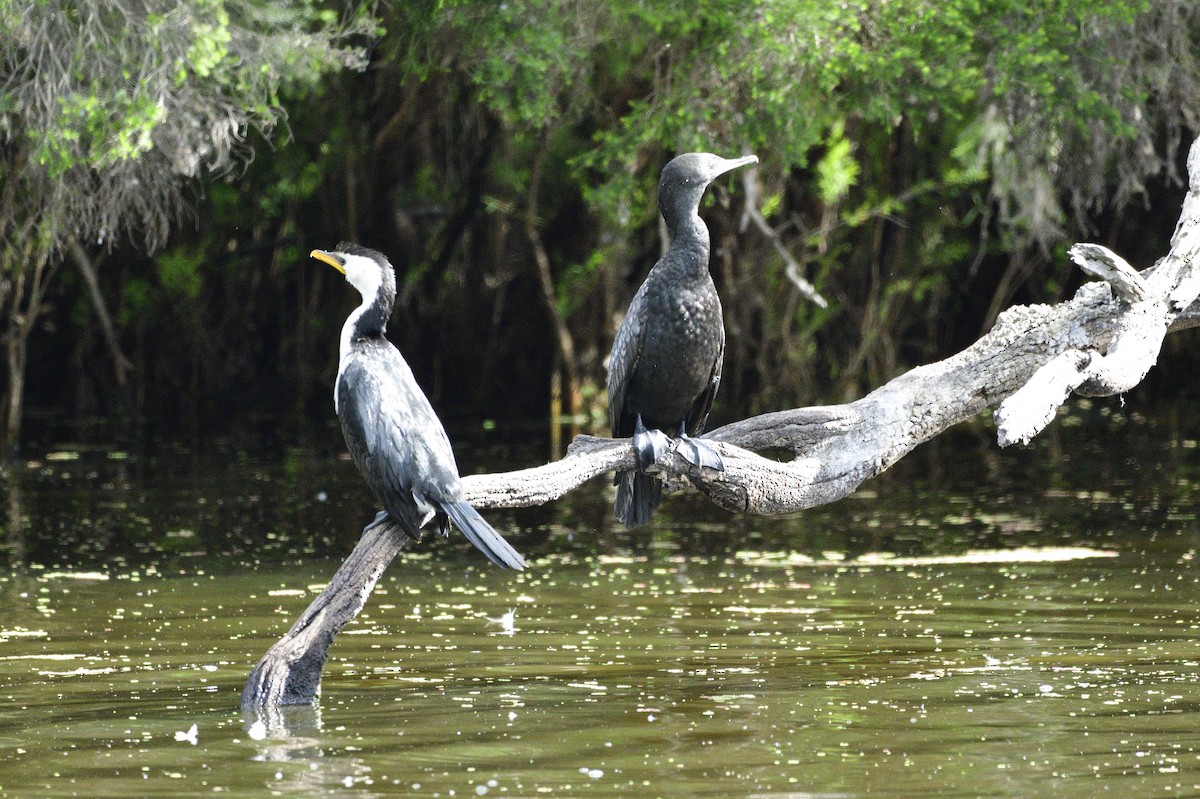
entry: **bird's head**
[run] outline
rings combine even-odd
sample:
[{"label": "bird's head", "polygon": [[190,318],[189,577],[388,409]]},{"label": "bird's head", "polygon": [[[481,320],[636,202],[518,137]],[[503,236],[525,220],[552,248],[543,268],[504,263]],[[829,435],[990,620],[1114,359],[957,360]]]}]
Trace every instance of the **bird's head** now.
[{"label": "bird's head", "polygon": [[382,253],[353,243],[341,242],[332,250],[314,250],[310,253],[311,257],[332,266],[344,275],[349,283],[359,291],[364,300],[385,299],[389,308],[395,295],[395,279],[393,267]]},{"label": "bird's head", "polygon": [[758,162],[758,157],[750,155],[734,159],[726,159],[710,153],[685,153],[674,158],[662,169],[659,185],[659,208],[669,227],[685,216],[696,213],[705,189],[717,177],[739,167]]}]

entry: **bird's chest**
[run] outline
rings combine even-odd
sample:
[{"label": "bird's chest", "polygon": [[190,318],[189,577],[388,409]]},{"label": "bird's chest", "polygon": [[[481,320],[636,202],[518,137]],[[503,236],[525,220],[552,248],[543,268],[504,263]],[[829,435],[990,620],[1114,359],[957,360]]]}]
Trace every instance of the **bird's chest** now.
[{"label": "bird's chest", "polygon": [[639,355],[636,372],[632,377],[631,394],[639,399],[644,416],[662,417],[661,423],[675,423],[699,394],[706,390],[712,378],[714,368],[721,355],[724,340],[720,302],[713,287],[709,285],[697,289],[676,287],[673,291],[656,293],[652,302],[647,303],[645,320],[646,332]]},{"label": "bird's chest", "polygon": [[665,348],[676,347],[703,349],[711,342],[721,325],[721,311],[719,299],[712,287],[705,287],[709,290],[689,288],[676,288],[669,292],[658,292],[649,304],[647,342]]}]

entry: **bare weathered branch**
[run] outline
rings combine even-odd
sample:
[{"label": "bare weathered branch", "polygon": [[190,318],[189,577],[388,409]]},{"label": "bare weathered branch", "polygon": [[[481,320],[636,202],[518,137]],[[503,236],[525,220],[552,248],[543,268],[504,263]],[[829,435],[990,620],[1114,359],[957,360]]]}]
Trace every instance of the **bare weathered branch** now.
[{"label": "bare weathered branch", "polygon": [[1086,273],[1109,283],[1116,294],[1127,302],[1134,303],[1146,299],[1148,289],[1140,274],[1121,257],[1102,245],[1080,243],[1071,247],[1068,252],[1069,257]]},{"label": "bare weathered branch", "polygon": [[282,705],[309,704],[320,694],[320,681],[329,646],[342,627],[360,612],[376,583],[391,560],[411,542],[397,525],[389,523],[368,530],[325,588],[296,621],[286,635],[268,650],[254,668],[243,690],[242,710],[258,711]]},{"label": "bare weathered branch", "polygon": [[[1136,275],[1118,256],[1093,245],[1073,249],[1073,256],[1106,281],[1083,286],[1071,300],[1059,304],[1013,307],[1001,314],[993,328],[971,347],[943,361],[913,369],[856,401],[844,405],[795,409],[761,415],[719,428],[704,436],[718,447],[726,468],[719,472],[690,465],[671,448],[650,468],[670,485],[690,483],[723,509],[764,514],[795,511],[840,499],[938,433],[995,405],[999,444],[1026,441],[1043,429],[1072,392],[1111,394],[1127,391],[1139,382],[1156,360],[1165,332],[1200,326],[1200,278],[1194,265],[1200,246],[1200,141],[1189,154],[1190,188],[1169,253],[1152,268]],[[371,531],[292,630],[258,665],[242,696],[245,707],[270,707],[280,703],[313,701],[327,648],[337,631],[359,608],[385,565],[399,548],[394,542],[380,548],[379,532]],[[563,459],[543,467],[463,478],[468,501],[481,508],[540,505],[603,473],[636,465],[630,442],[580,436]],[[755,451],[790,451],[791,460],[780,461],[758,456]],[[361,550],[380,554],[363,557]]]},{"label": "bare weathered branch", "polygon": [[753,222],[771,241],[773,246],[786,263],[785,274],[801,294],[808,300],[821,308],[828,308],[828,301],[817,291],[815,286],[803,276],[801,265],[782,241],[779,233],[766,219],[758,207],[757,168],[744,170],[742,178],[746,201],[742,219],[739,228],[743,230],[748,222]]},{"label": "bare weathered branch", "polygon": [[[668,483],[689,482],[725,509],[769,514],[795,511],[843,498],[919,445],[946,429],[999,404],[996,418],[1000,445],[1028,440],[1045,426],[1073,390],[1091,396],[1123,393],[1139,383],[1156,360],[1164,334],[1200,291],[1193,266],[1200,236],[1200,143],[1189,158],[1193,181],[1169,255],[1142,277],[1111,252],[1090,244],[1075,248],[1076,255],[1109,282],[1085,285],[1073,299],[1058,305],[1013,307],[1001,315],[993,329],[968,349],[948,359],[910,371],[855,402],[843,406],[799,409],[763,415],[714,430],[704,437],[719,443],[726,471],[699,470],[670,450],[654,467]],[[464,478],[470,501],[481,507],[510,507],[547,502],[600,473],[634,465],[629,443],[580,438],[564,460],[532,470]],[[789,450],[795,458],[779,463],[744,451]]]}]

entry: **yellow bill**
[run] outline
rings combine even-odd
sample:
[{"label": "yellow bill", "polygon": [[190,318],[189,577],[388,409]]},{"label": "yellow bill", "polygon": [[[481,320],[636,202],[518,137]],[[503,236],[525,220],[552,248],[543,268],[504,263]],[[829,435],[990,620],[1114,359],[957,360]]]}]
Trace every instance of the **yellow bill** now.
[{"label": "yellow bill", "polygon": [[310,257],[323,262],[331,266],[344,275],[346,270],[337,256],[329,252],[317,249],[313,249],[310,254]]}]

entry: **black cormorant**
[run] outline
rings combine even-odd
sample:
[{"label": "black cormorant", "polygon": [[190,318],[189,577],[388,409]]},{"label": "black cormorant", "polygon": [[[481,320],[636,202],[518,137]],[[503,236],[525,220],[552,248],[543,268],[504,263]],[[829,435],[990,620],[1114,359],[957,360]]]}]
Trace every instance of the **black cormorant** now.
[{"label": "black cormorant", "polygon": [[420,540],[420,527],[436,515],[440,532],[448,533],[448,519],[493,562],[504,568],[524,569],[526,561],[464,500],[457,466],[447,434],[400,352],[384,336],[396,293],[394,269],[382,253],[354,244],[340,243],[334,251],[313,250],[310,256],[336,268],[361,294],[364,302],[348,317],[342,329],[339,366],[335,391],[335,408],[352,458],[384,508],[367,529],[392,519],[414,540]]},{"label": "black cormorant", "polygon": [[664,435],[680,436],[679,453],[696,465],[723,470],[719,454],[706,444],[687,437],[701,433],[720,382],[725,338],[720,301],[709,270],[710,235],[697,210],[705,189],[716,177],[740,166],[758,162],[754,155],[729,160],[708,153],[686,153],[671,160],[662,171],[659,184],[658,205],[671,237],[670,245],[635,295],[616,336],[609,362],[608,397],[613,437],[633,436],[639,464],[638,470],[617,473],[616,517],[629,528],[646,523],[661,500],[661,482],[643,471],[665,451],[668,443]]}]

